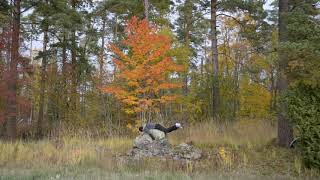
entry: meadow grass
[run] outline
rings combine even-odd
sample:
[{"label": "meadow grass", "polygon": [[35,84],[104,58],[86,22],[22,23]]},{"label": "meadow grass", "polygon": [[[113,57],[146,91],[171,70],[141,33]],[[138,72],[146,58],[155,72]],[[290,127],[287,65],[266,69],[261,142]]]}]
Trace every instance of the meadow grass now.
[{"label": "meadow grass", "polygon": [[269,142],[276,137],[277,131],[273,121],[265,120],[242,120],[240,121],[223,123],[207,122],[187,127],[181,131],[177,131],[175,136],[170,136],[172,142],[177,143],[182,141],[192,142],[197,144],[210,145],[219,145],[223,144],[236,145],[264,145]]},{"label": "meadow grass", "polygon": [[203,158],[198,161],[177,161],[169,159],[165,160],[160,160],[156,158],[149,158],[137,160],[130,159],[122,157],[132,146],[133,138],[125,137],[99,138],[93,138],[80,134],[66,135],[59,138],[46,139],[38,141],[22,141],[10,142],[0,141],[0,179],[213,179],[316,179],[320,177],[316,170],[309,170],[304,167],[300,158],[295,150],[291,150],[280,148],[275,145],[276,128],[271,121],[255,120],[243,120],[230,124],[223,124],[209,123],[186,127],[169,135],[169,141],[173,144],[178,144],[184,142],[188,142],[199,148],[203,151]]}]

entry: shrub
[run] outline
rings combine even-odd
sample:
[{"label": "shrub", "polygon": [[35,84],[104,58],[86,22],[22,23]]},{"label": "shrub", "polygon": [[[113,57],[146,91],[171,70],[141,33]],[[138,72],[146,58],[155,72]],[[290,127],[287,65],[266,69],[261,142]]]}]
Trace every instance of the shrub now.
[{"label": "shrub", "polygon": [[295,125],[297,131],[298,141],[298,147],[302,155],[302,157],[307,167],[315,167],[320,169],[320,88],[315,87],[311,87],[303,85],[298,86],[290,90],[286,99],[288,103],[288,113],[289,117]]}]

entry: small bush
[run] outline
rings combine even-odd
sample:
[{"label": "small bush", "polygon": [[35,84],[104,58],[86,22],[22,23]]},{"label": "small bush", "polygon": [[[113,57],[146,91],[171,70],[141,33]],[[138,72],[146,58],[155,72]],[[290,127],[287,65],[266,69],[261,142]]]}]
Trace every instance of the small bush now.
[{"label": "small bush", "polygon": [[302,156],[307,167],[315,167],[320,169],[320,89],[318,88],[303,86],[301,85],[297,87],[290,90],[287,97],[289,118],[293,121],[297,130],[298,142],[298,146],[302,154]]}]

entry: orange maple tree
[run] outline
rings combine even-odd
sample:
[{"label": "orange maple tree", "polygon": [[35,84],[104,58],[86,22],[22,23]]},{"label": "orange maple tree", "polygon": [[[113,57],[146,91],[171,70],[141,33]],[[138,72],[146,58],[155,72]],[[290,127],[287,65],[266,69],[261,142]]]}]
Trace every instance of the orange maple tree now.
[{"label": "orange maple tree", "polygon": [[[116,80],[110,85],[103,88],[104,92],[111,93],[118,99],[126,105],[125,112],[129,114],[134,114],[158,111],[160,104],[175,100],[177,96],[172,94],[164,94],[163,92],[167,90],[181,87],[182,83],[171,82],[169,77],[171,73],[183,71],[184,67],[175,63],[169,54],[172,47],[172,43],[170,37],[160,33],[156,27],[151,25],[145,20],[139,20],[134,16],[127,24],[125,31],[127,38],[121,42],[122,49],[115,44],[111,44],[110,47],[116,58],[112,58],[116,68]],[[141,115],[141,120],[145,120],[145,116]]]}]

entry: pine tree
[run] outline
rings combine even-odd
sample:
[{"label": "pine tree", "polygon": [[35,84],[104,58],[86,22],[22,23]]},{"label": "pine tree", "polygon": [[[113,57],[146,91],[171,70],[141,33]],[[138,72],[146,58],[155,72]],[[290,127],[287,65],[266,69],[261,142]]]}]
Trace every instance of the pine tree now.
[{"label": "pine tree", "polygon": [[[299,1],[291,1],[287,2],[289,11],[283,14],[285,18],[286,28],[281,30],[286,30],[286,39],[280,39],[279,56],[281,62],[279,62],[280,67],[287,69],[281,71],[282,79],[285,79],[288,85],[287,91],[282,91],[282,100],[279,109],[285,118],[279,115],[279,120],[282,125],[279,130],[279,144],[288,147],[288,141],[292,140],[292,125],[295,130],[295,135],[298,139],[297,144],[305,164],[309,167],[320,168],[319,146],[320,142],[319,111],[320,98],[319,94],[320,90],[319,72],[320,46],[319,7],[317,7],[317,1]],[[284,22],[281,18],[279,22]]]},{"label": "pine tree", "polygon": [[10,69],[9,74],[10,78],[8,81],[8,88],[9,94],[7,98],[8,107],[7,108],[7,114],[8,118],[7,123],[7,135],[9,139],[15,139],[17,136],[17,84],[17,80],[18,76],[17,71],[17,67],[20,56],[19,52],[20,42],[20,19],[21,11],[20,0],[14,0],[13,4],[12,21],[12,27],[11,48],[11,54]]}]

